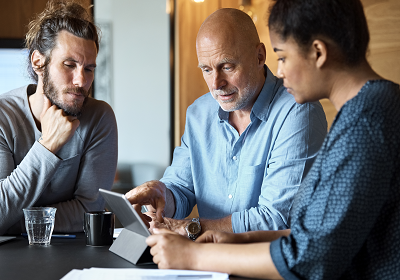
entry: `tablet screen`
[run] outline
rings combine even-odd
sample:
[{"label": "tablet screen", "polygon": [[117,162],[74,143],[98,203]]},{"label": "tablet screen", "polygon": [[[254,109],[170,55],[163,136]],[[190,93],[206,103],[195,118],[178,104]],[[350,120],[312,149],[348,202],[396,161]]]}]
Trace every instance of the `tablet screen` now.
[{"label": "tablet screen", "polygon": [[122,194],[102,189],[99,189],[100,194],[101,194],[107,203],[111,210],[116,215],[123,226],[127,229],[141,235],[146,237],[151,235],[148,229],[138,214],[127,199],[124,194]]}]

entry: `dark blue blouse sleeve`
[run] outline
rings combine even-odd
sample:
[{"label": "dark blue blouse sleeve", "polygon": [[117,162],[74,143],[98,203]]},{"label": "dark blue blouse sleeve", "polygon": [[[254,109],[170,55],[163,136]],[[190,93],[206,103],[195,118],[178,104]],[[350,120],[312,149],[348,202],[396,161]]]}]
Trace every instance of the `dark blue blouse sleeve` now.
[{"label": "dark blue blouse sleeve", "polygon": [[281,241],[282,237],[280,239],[273,241],[270,246],[270,251],[271,257],[275,266],[279,273],[284,279],[289,280],[298,280],[299,278],[294,275],[289,269],[288,267],[281,249]]}]

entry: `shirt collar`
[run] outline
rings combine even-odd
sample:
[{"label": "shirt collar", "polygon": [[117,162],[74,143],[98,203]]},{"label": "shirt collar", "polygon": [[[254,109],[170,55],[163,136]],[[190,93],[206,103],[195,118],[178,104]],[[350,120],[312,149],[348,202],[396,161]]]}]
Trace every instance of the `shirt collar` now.
[{"label": "shirt collar", "polygon": [[[266,78],[263,86],[260,93],[255,102],[252,108],[250,117],[252,121],[254,117],[256,117],[263,121],[267,121],[268,117],[268,113],[270,104],[274,97],[277,91],[283,83],[281,79],[276,78],[266,65],[264,65],[264,69],[266,74]],[[219,105],[219,109],[218,113],[220,120],[224,120],[228,121],[229,117],[229,112],[224,111]]]},{"label": "shirt collar", "polygon": [[267,121],[268,117],[269,108],[272,101],[276,93],[282,84],[284,82],[273,75],[273,74],[265,64],[264,68],[266,75],[266,77],[264,85],[260,93],[253,106],[251,116],[251,120],[253,115],[263,121]]}]

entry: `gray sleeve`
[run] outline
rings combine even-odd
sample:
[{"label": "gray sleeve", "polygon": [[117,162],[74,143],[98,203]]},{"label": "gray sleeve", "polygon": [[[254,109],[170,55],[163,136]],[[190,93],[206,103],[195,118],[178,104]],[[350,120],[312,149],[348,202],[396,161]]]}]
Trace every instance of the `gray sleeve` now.
[{"label": "gray sleeve", "polygon": [[12,152],[9,149],[2,131],[0,131],[0,202],[0,235],[6,232],[9,228],[20,220],[23,216],[22,209],[33,205],[38,199],[57,170],[61,160],[45,148],[40,143],[35,142],[21,163],[15,169],[15,165]]},{"label": "gray sleeve", "polygon": [[118,147],[117,138],[117,127],[115,117],[111,108],[107,105],[107,109],[100,119],[95,121],[96,125],[92,135],[90,135],[90,139],[84,139],[89,142],[81,158],[79,171],[76,180],[75,190],[73,199],[50,205],[57,208],[55,223],[55,231],[62,232],[79,232],[83,230],[83,217],[85,212],[90,211],[99,211],[104,209],[104,201],[98,190],[101,188],[110,190],[112,186],[116,171]]}]

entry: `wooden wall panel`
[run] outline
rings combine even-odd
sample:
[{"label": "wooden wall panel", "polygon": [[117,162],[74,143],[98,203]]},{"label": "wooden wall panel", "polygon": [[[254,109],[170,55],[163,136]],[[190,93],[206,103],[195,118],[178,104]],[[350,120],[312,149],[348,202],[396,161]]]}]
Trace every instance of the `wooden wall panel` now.
[{"label": "wooden wall panel", "polygon": [[364,8],[367,19],[370,32],[371,41],[370,42],[368,59],[371,65],[376,72],[385,78],[400,84],[400,1],[396,0],[377,1],[367,0],[363,0]]},{"label": "wooden wall panel", "polygon": [[[396,0],[361,0],[367,20],[370,33],[370,41],[369,50],[367,58],[373,69],[384,78],[400,84],[400,1]],[[328,99],[325,99],[320,101],[324,108],[327,118],[329,129],[337,113],[335,108]]]},{"label": "wooden wall panel", "polygon": [[177,0],[176,20],[177,24],[176,36],[177,42],[176,67],[177,71],[174,75],[179,79],[174,83],[177,85],[175,94],[175,118],[179,120],[175,129],[175,146],[180,145],[180,138],[184,131],[186,111],[187,107],[203,94],[208,92],[208,88],[203,79],[201,71],[197,68],[198,63],[195,44],[197,33],[202,23],[206,17],[218,8],[218,1],[214,1],[207,3],[196,3],[192,1]]},{"label": "wooden wall panel", "polygon": [[[44,9],[48,0],[1,0],[0,17],[0,38],[17,39],[24,38],[27,31],[27,26],[30,21],[34,18],[36,14],[41,13]],[[83,0],[80,2],[86,5],[90,5],[92,2],[92,0]]]},{"label": "wooden wall panel", "polygon": [[2,7],[0,10],[0,38],[23,38],[27,30],[27,25],[34,15],[42,11],[46,4],[47,0],[37,0],[33,1],[19,0],[15,0],[11,1],[2,1]]},{"label": "wooden wall panel", "polygon": [[197,67],[198,61],[196,51],[196,39],[198,30],[205,19],[213,12],[222,7],[236,6],[238,0],[226,0],[214,1],[206,0],[202,3],[196,3],[192,1],[184,0],[177,0],[176,9],[176,48],[175,63],[176,69],[175,78],[175,133],[174,140],[175,146],[180,145],[180,139],[184,132],[186,113],[187,107],[198,98],[209,91],[207,86],[203,78],[201,70]]}]

